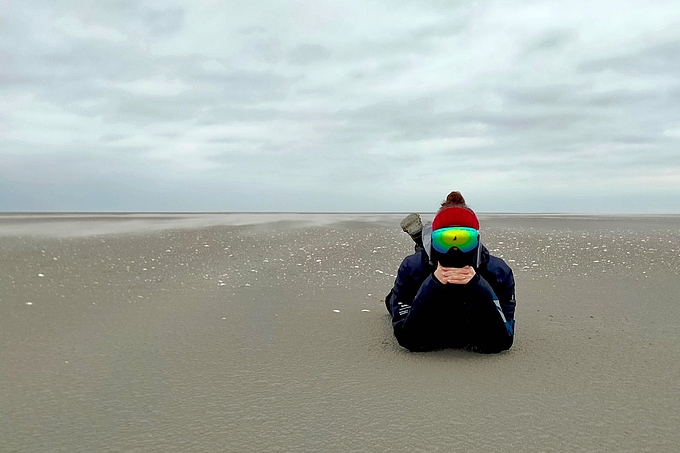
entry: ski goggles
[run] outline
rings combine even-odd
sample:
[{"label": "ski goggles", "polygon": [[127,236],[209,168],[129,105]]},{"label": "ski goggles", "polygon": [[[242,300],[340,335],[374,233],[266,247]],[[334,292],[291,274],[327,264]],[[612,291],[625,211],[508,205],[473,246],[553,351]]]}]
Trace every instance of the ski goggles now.
[{"label": "ski goggles", "polygon": [[465,253],[472,251],[479,245],[479,233],[476,229],[467,227],[446,227],[432,231],[432,247],[438,252],[444,254],[453,248]]}]

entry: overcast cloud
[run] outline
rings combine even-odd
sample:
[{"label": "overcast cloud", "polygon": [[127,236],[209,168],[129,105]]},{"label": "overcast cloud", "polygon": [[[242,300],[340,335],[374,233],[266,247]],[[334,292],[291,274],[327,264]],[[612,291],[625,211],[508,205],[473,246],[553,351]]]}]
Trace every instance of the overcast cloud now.
[{"label": "overcast cloud", "polygon": [[667,1],[352,1],[272,1],[254,2],[121,0],[117,1],[0,0],[0,210],[198,211],[433,211],[450,190],[461,190],[475,210],[503,212],[680,213],[680,3]]}]

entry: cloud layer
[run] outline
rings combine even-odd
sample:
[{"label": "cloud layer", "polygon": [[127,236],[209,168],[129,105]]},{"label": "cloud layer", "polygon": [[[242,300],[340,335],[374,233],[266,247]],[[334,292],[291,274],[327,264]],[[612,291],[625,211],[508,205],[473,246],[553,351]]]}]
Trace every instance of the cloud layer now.
[{"label": "cloud layer", "polygon": [[449,190],[459,189],[478,211],[647,212],[680,212],[680,4],[659,1],[547,2],[271,1],[237,5],[208,0],[187,2],[129,0],[116,2],[32,1],[0,3],[0,210],[432,211]]}]

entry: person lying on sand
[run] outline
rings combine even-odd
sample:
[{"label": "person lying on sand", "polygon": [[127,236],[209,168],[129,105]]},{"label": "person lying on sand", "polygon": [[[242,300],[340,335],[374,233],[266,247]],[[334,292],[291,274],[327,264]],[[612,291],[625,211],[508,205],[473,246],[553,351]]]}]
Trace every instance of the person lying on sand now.
[{"label": "person lying on sand", "polygon": [[423,226],[417,214],[411,214],[402,221],[402,229],[410,235],[415,243],[415,253],[405,258],[400,267],[392,289],[385,299],[387,309],[391,315],[394,334],[399,344],[411,351],[424,351],[447,348],[464,348],[483,353],[496,353],[511,348],[514,339],[515,285],[512,269],[500,258],[491,255],[481,243],[477,216],[466,204],[460,192],[454,191],[448,195],[431,224]]}]

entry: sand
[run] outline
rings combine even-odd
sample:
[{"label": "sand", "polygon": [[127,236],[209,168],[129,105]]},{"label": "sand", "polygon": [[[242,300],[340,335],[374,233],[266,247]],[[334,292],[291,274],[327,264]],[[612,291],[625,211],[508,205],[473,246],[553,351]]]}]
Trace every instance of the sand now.
[{"label": "sand", "polygon": [[402,258],[413,249],[409,238],[398,229],[402,215],[79,215],[0,215],[0,452],[13,452],[372,451],[678,451],[680,434],[680,217],[481,216],[483,242],[514,268],[517,284],[517,334],[514,347],[504,354],[486,355],[454,350],[414,354],[400,348],[393,337],[383,301]]}]

